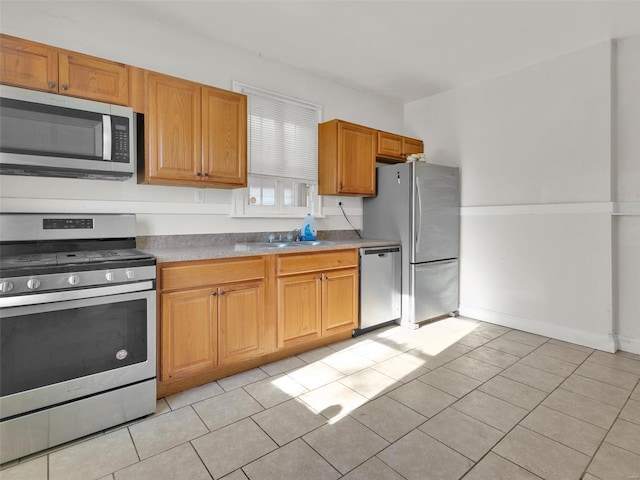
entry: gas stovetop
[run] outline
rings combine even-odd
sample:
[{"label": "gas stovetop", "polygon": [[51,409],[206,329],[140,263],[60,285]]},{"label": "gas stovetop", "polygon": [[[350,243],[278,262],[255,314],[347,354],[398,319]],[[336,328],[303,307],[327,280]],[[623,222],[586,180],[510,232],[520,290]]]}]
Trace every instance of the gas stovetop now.
[{"label": "gas stovetop", "polygon": [[76,264],[84,264],[106,262],[114,262],[152,258],[152,256],[135,249],[120,249],[116,250],[75,251],[48,253],[27,253],[4,257],[0,257],[0,270],[13,269],[21,269],[25,270],[34,269],[39,267],[69,265]]},{"label": "gas stovetop", "polygon": [[0,218],[0,295],[37,293],[45,291],[93,287],[118,283],[129,283],[141,280],[155,279],[155,257],[135,248],[135,216],[114,214],[77,215],[61,214],[2,214]]}]

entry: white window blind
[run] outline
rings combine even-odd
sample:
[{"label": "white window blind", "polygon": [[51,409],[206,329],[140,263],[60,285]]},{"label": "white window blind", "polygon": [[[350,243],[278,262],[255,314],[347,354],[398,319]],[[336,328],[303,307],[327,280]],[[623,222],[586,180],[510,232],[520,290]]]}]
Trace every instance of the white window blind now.
[{"label": "white window blind", "polygon": [[243,84],[236,84],[235,88],[248,96],[248,171],[250,175],[291,179],[312,184],[317,184],[317,145],[318,141],[317,130],[321,112],[321,106],[269,92]]}]

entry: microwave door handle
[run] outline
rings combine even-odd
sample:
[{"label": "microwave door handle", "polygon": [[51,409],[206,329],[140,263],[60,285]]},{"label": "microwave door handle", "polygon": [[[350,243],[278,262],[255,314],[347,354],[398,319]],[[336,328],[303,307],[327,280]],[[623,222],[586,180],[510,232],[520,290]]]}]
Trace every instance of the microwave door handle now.
[{"label": "microwave door handle", "polygon": [[103,160],[107,160],[110,161],[112,158],[112,138],[111,115],[102,115],[103,119]]}]

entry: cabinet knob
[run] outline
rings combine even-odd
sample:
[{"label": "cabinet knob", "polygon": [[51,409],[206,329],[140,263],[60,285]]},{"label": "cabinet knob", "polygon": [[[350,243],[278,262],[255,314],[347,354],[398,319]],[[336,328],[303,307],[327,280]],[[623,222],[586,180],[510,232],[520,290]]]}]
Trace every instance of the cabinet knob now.
[{"label": "cabinet knob", "polygon": [[204,173],[204,177],[208,177],[210,175],[208,173]]},{"label": "cabinet knob", "polygon": [[226,292],[224,291],[220,291],[220,295],[225,295]]},{"label": "cabinet knob", "polygon": [[49,88],[55,88],[56,86],[56,82],[52,81],[49,81],[48,84]]},{"label": "cabinet knob", "polygon": [[64,91],[68,90],[69,86],[66,84],[62,84],[64,85],[61,85],[62,90],[66,90]]},{"label": "cabinet knob", "polygon": [[213,291],[215,292],[212,292],[212,296],[215,296],[213,297],[217,296],[217,292]]},{"label": "cabinet knob", "polygon": [[198,176],[198,177],[202,175],[202,173],[200,172],[196,172],[196,176]]}]

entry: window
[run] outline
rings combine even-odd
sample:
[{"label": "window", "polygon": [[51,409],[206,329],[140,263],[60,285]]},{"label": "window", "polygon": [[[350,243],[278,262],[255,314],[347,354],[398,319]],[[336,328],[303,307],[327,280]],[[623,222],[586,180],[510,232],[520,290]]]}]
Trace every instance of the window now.
[{"label": "window", "polygon": [[270,92],[243,84],[234,81],[233,89],[248,96],[248,188],[235,190],[232,216],[283,216],[300,217],[308,212],[321,216],[320,201],[317,192],[317,126],[321,119],[321,106],[304,101]]}]

